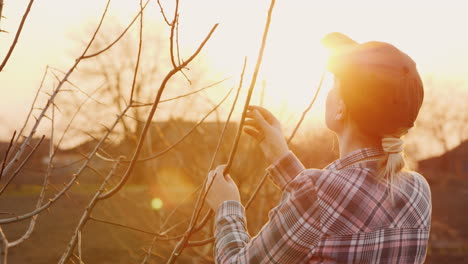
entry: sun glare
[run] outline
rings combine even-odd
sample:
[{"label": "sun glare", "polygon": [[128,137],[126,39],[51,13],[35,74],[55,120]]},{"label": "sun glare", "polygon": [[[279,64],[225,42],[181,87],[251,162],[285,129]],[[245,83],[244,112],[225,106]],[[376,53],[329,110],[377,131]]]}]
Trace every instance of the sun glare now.
[{"label": "sun glare", "polygon": [[[442,79],[447,78],[460,80],[462,89],[468,89],[466,83],[468,53],[466,49],[468,38],[466,34],[459,34],[467,23],[462,2],[447,5],[437,1],[412,1],[394,0],[390,6],[377,1],[360,0],[350,1],[277,1],[254,97],[253,103],[260,102],[262,82],[266,83],[263,101],[276,115],[285,111],[300,114],[309,102],[324,70],[325,50],[319,42],[329,32],[339,31],[360,42],[375,40],[387,41],[398,46],[415,60],[423,77],[433,73]],[[69,67],[75,56],[71,49],[77,42],[72,32],[79,32],[84,25],[97,23],[97,15],[104,8],[104,3],[97,5],[96,1],[84,0],[72,5],[59,0],[49,0],[47,4],[37,5],[31,15],[31,20],[25,27],[19,43],[7,68],[0,76],[1,85],[8,87],[9,93],[2,95],[6,98],[0,107],[2,114],[0,118],[9,129],[26,114],[46,65],[62,69]],[[214,81],[229,77],[234,81],[240,74],[244,57],[248,56],[248,66],[244,82],[247,87],[255,65],[268,8],[268,1],[227,1],[202,0],[183,2],[180,26],[180,48],[183,59],[191,54],[214,23],[220,24],[201,54],[207,75]],[[109,16],[123,25],[129,22],[139,7],[136,1],[116,1],[110,5]],[[4,15],[9,17],[2,20],[2,29],[13,31],[19,22],[26,1],[12,1],[4,9]],[[145,12],[148,25],[164,23],[158,6],[153,3]],[[15,34],[3,34],[0,40],[0,46],[8,46]],[[209,93],[213,100],[218,100],[224,93],[223,89],[216,89]],[[173,8],[172,1],[161,1],[170,14]],[[322,108],[317,105],[310,114],[316,114]],[[326,93],[319,94],[318,102],[323,101]],[[50,13],[52,9],[61,11]],[[147,49],[152,45],[143,45]],[[398,12],[398,19],[393,17]],[[420,12],[422,6],[425,12]],[[413,14],[418,14],[417,20]]]},{"label": "sun glare", "polygon": [[160,210],[163,206],[163,201],[159,198],[153,198],[151,201],[151,206],[153,210]]}]

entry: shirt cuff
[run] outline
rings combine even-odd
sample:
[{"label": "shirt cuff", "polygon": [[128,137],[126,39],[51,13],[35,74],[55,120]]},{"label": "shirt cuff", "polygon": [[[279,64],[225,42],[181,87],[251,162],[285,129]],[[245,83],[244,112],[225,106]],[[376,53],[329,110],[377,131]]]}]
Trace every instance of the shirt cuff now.
[{"label": "shirt cuff", "polygon": [[245,218],[245,209],[243,205],[240,202],[232,200],[227,200],[222,203],[219,206],[216,211],[216,215],[215,220],[216,218],[216,223],[218,223],[224,218],[228,216],[237,216],[243,218]]},{"label": "shirt cuff", "polygon": [[282,191],[287,184],[303,171],[305,170],[305,168],[298,158],[295,155],[292,151],[289,151],[286,153],[276,161],[271,164],[266,170],[270,174],[271,178],[275,184],[279,186]]}]

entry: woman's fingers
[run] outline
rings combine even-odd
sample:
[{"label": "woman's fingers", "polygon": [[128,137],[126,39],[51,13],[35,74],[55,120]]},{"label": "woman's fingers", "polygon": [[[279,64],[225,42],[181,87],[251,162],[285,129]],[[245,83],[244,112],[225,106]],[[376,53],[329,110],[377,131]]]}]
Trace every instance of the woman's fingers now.
[{"label": "woman's fingers", "polygon": [[251,127],[257,130],[261,130],[261,127],[256,120],[252,119],[246,119],[244,123],[244,126]]},{"label": "woman's fingers", "polygon": [[260,125],[261,129],[264,131],[270,128],[270,124],[267,122],[259,111],[255,109],[253,112],[253,114],[256,119],[258,125]]},{"label": "woman's fingers", "polygon": [[265,131],[266,131],[272,128],[270,124],[265,120],[258,110],[254,109],[248,113],[248,116],[252,118],[250,119],[246,119],[244,125],[244,132],[251,136],[256,140],[259,142],[263,140],[265,136]]},{"label": "woman's fingers", "polygon": [[268,123],[273,125],[274,124],[277,122],[278,122],[275,116],[269,111],[265,108],[258,106],[253,105],[249,105],[247,109],[253,111],[257,110],[261,115]]},{"label": "woman's fingers", "polygon": [[230,176],[230,175],[226,173],[226,175],[224,172],[227,166],[226,164],[222,164],[224,165],[219,165],[215,170],[216,177],[219,177],[218,180],[224,180],[226,182],[230,183],[234,183],[234,182]]},{"label": "woman's fingers", "polygon": [[227,165],[225,164],[217,166],[215,170],[217,175],[221,175],[224,176],[224,171]]},{"label": "woman's fingers", "polygon": [[271,126],[264,118],[259,111],[255,109],[247,113],[246,117],[250,118],[245,120],[243,125],[250,126],[255,129],[261,131],[265,131],[265,130],[270,128]]},{"label": "woman's fingers", "polygon": [[255,140],[260,141],[263,139],[263,134],[256,130],[246,127],[244,128],[244,132],[255,139]]}]

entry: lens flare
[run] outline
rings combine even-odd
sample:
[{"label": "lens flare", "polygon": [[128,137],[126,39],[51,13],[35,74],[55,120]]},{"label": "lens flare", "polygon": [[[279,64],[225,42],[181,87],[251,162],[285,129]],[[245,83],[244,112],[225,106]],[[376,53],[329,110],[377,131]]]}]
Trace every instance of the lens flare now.
[{"label": "lens flare", "polygon": [[151,202],[151,206],[153,210],[160,210],[163,206],[163,201],[159,198],[153,198]]}]

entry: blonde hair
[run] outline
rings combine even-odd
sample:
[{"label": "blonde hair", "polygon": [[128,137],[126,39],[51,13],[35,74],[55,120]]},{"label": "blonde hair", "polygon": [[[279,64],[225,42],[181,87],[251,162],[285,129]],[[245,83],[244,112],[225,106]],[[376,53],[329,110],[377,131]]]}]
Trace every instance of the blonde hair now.
[{"label": "blonde hair", "polygon": [[398,188],[398,181],[402,178],[404,174],[402,170],[405,166],[405,160],[403,154],[403,141],[400,136],[390,135],[384,135],[382,138],[382,147],[386,155],[381,165],[380,172],[380,177],[385,180],[388,184],[390,189],[390,196],[393,203],[394,201],[394,188]]}]

